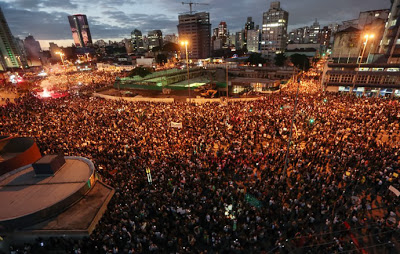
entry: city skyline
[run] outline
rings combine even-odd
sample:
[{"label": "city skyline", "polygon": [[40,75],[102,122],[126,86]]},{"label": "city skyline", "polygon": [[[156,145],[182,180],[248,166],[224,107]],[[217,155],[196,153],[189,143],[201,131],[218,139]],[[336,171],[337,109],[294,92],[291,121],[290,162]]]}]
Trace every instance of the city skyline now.
[{"label": "city skyline", "polygon": [[[114,1],[108,0],[79,2],[72,0],[51,0],[29,0],[2,0],[0,4],[14,36],[24,38],[30,34],[40,41],[43,48],[48,48],[48,42],[52,41],[62,46],[70,46],[73,42],[70,32],[67,16],[79,13],[87,15],[89,24],[91,28],[93,40],[104,39],[120,40],[129,37],[132,30],[139,29],[145,34],[151,30],[160,29],[164,34],[177,33],[178,15],[189,10],[188,5],[182,5],[182,1],[170,0],[161,1],[150,8],[150,4],[138,2],[131,0],[122,0]],[[307,0],[300,2],[292,2],[288,0],[281,1],[281,7],[289,12],[289,24],[288,31],[295,28],[312,24],[316,17],[321,25],[356,18],[360,11],[379,9],[388,9],[391,1],[355,0],[348,2],[341,0],[333,2],[313,0]],[[213,1],[206,0],[200,2],[210,4],[206,6],[193,6],[194,11],[209,11],[212,27],[217,27],[220,21],[226,21],[229,31],[234,32],[244,28],[247,16],[251,16],[257,25],[262,25],[262,13],[268,10],[271,1],[261,0],[252,0],[232,2],[229,6],[223,0]]]}]

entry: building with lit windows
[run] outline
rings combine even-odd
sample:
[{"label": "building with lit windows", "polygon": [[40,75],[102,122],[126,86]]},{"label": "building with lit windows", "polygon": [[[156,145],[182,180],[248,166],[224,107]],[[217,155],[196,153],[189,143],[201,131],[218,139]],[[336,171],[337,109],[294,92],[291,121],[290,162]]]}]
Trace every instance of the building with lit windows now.
[{"label": "building with lit windows", "polygon": [[252,21],[252,17],[247,17],[247,22],[245,24],[245,39],[247,42],[247,38],[248,34],[247,31],[252,30],[255,28],[255,24],[253,20]]},{"label": "building with lit windows", "polygon": [[280,7],[280,2],[276,1],[271,3],[269,11],[263,13],[263,20],[261,40],[261,53],[265,56],[271,59],[278,53],[284,52],[286,47],[287,41],[287,33],[288,19],[289,13]]},{"label": "building with lit windows", "polygon": [[317,20],[315,20],[315,21],[311,27],[310,26],[309,38],[309,42],[307,43],[318,43],[318,41],[320,30],[320,26]]},{"label": "building with lit windows", "polygon": [[142,33],[140,30],[136,29],[135,30],[131,32],[131,39],[133,47],[133,51],[136,52],[144,52],[144,45]]},{"label": "building with lit windows", "polygon": [[0,63],[0,70],[6,70],[12,68],[19,68],[22,66],[26,65],[26,61],[24,55],[20,52],[21,50],[17,44],[17,40],[15,40],[13,36],[3,13],[0,7],[0,58],[1,56]]},{"label": "building with lit windows", "polygon": [[[209,58],[211,51],[211,31],[210,16],[208,12],[199,12],[197,13],[182,14],[178,16],[179,23],[177,27],[179,35],[179,41],[188,41],[188,53],[190,58],[195,59],[200,59]],[[182,54],[181,57],[185,57],[185,47],[181,51]]]},{"label": "building with lit windows", "polygon": [[385,31],[382,40],[380,44],[380,53],[384,54],[388,59],[387,63],[400,63],[400,0],[393,0],[391,9],[389,17],[385,26]]},{"label": "building with lit windows", "polygon": [[80,14],[75,14],[77,15],[68,16],[68,18],[70,25],[72,34],[74,41],[76,47],[87,47],[92,46],[92,40],[88,22],[86,15]]},{"label": "building with lit windows", "polygon": [[260,42],[261,34],[259,29],[250,29],[252,30],[247,30],[247,48],[248,52],[254,52],[259,53],[260,49]]},{"label": "building with lit windows", "polygon": [[149,50],[151,50],[155,47],[162,47],[163,43],[163,38],[162,31],[160,30],[153,30],[148,32],[148,46]]}]

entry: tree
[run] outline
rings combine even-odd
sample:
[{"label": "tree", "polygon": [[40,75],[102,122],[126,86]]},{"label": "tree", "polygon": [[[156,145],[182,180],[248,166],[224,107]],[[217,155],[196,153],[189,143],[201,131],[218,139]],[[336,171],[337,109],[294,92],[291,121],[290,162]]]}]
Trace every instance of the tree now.
[{"label": "tree", "polygon": [[170,42],[166,43],[163,47],[162,51],[167,52],[176,52],[180,51],[180,46],[178,44]]},{"label": "tree", "polygon": [[260,53],[252,53],[247,60],[248,63],[250,63],[250,65],[255,65],[262,64],[266,63],[266,59],[264,59]]},{"label": "tree", "polygon": [[283,53],[279,53],[278,55],[277,53],[274,59],[275,61],[275,65],[280,67],[284,66],[285,62],[287,58],[285,54]]},{"label": "tree", "polygon": [[129,75],[130,77],[137,76],[137,75],[143,78],[144,77],[152,73],[152,69],[151,68],[141,67],[137,67],[135,68],[131,71]]},{"label": "tree", "polygon": [[156,62],[157,64],[164,65],[166,62],[167,64],[167,56],[163,54],[158,54],[156,57]]},{"label": "tree", "polygon": [[162,48],[160,46],[156,46],[151,49],[152,52],[156,52],[161,51]]},{"label": "tree", "polygon": [[306,71],[310,68],[310,64],[309,60],[307,56],[303,54],[294,54],[290,56],[290,59],[294,66],[295,66],[300,69],[304,69]]}]

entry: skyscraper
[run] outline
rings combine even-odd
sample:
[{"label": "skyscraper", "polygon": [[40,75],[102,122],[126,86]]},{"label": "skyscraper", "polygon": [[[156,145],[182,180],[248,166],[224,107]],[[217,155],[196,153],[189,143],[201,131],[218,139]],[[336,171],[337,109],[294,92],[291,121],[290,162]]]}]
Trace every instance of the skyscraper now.
[{"label": "skyscraper", "polygon": [[388,18],[385,31],[381,42],[380,43],[380,53],[383,53],[388,58],[387,63],[400,63],[400,0],[393,0],[389,18]]},{"label": "skyscraper", "polygon": [[32,35],[30,35],[25,38],[24,43],[25,50],[27,55],[28,61],[29,66],[39,66],[41,65],[40,56],[41,49],[40,44],[38,41],[36,41]]},{"label": "skyscraper", "polygon": [[153,30],[148,32],[148,36],[149,50],[153,49],[155,47],[162,47],[163,43],[163,39],[162,32],[161,30]]},{"label": "skyscraper", "polygon": [[0,63],[0,67],[4,70],[8,68],[18,68],[22,66],[25,61],[24,57],[21,54],[15,40],[12,35],[7,22],[1,8],[0,9],[0,58],[1,56]]},{"label": "skyscraper", "polygon": [[275,2],[272,2],[268,11],[263,13],[263,22],[261,44],[261,51],[263,55],[269,58],[273,58],[275,54],[283,52],[285,51],[287,40],[287,31],[288,19],[289,13],[280,7],[280,2],[279,1]]},{"label": "skyscraper", "polygon": [[251,30],[247,30],[247,50],[250,52],[254,52],[258,53],[259,51],[260,37],[260,33],[259,29],[249,29]]},{"label": "skyscraper", "polygon": [[92,40],[90,31],[89,26],[86,15],[80,14],[75,14],[77,15],[68,16],[69,21],[74,41],[76,47],[87,47],[92,45]]},{"label": "skyscraper", "polygon": [[310,26],[309,43],[318,43],[319,34],[320,32],[320,26],[317,20],[317,18],[311,27]]},{"label": "skyscraper", "polygon": [[144,50],[144,46],[142,32],[140,30],[136,29],[135,30],[131,32],[131,39],[133,47],[134,52],[143,52]]},{"label": "skyscraper", "polygon": [[[178,20],[179,20],[178,31],[180,40],[183,41],[183,40],[188,41],[188,50],[191,58],[195,58],[199,59],[203,58],[207,58],[210,56],[211,42],[211,26],[209,17],[209,13],[205,12],[198,12],[200,13],[183,14],[179,15]],[[182,54],[185,54],[185,50],[181,50]]]},{"label": "skyscraper", "polygon": [[245,24],[245,41],[247,41],[247,35],[248,37],[247,32],[249,30],[253,30],[254,28],[254,21],[252,21],[252,17],[247,17],[247,22]]}]

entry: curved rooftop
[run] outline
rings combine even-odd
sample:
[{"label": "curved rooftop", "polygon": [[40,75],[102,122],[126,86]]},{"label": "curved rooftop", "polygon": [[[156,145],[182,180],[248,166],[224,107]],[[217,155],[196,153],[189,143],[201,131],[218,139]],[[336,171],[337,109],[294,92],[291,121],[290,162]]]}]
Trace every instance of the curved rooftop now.
[{"label": "curved rooftop", "polygon": [[90,189],[94,182],[94,165],[90,160],[80,157],[65,157],[66,162],[54,175],[46,176],[35,175],[32,165],[26,166],[10,172],[0,177],[0,228],[17,228],[21,226],[27,226],[47,219],[65,210],[67,207],[76,202]]}]

